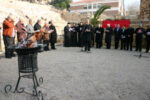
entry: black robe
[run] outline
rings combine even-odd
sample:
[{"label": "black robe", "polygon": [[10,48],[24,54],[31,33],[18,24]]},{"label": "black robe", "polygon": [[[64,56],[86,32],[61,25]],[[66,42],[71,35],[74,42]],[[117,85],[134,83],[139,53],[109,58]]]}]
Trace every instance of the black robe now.
[{"label": "black robe", "polygon": [[71,36],[71,40],[72,42],[71,41],[72,46],[77,46],[77,27],[75,26],[72,27]]},{"label": "black robe", "polygon": [[77,31],[78,29],[78,44],[81,48],[83,45],[83,33],[82,35],[84,26],[83,25],[79,25]]},{"label": "black robe", "polygon": [[134,28],[130,27],[129,27],[126,32],[127,32],[127,37],[126,35],[127,41],[128,41],[132,43],[133,41]]},{"label": "black robe", "polygon": [[111,43],[112,36],[113,32],[113,29],[111,27],[107,27],[106,30],[105,42],[107,43]]},{"label": "black robe", "polygon": [[138,28],[135,30],[136,36],[136,51],[139,51],[137,50],[142,51],[142,48],[143,36],[145,33],[145,32],[144,28]]},{"label": "black robe", "polygon": [[96,43],[102,42],[103,38],[104,30],[105,29],[101,27],[97,27],[95,30],[96,36]]},{"label": "black robe", "polygon": [[54,30],[53,31],[50,35],[50,42],[52,43],[56,43],[57,41],[57,32],[55,26],[51,25],[49,28],[50,30]]},{"label": "black robe", "polygon": [[149,27],[146,31],[146,35],[145,33],[146,37],[146,51],[148,54],[150,47],[150,29]]},{"label": "black robe", "polygon": [[[88,26],[87,23],[84,27],[83,32],[83,38],[84,42],[91,42],[93,33],[93,29],[92,25],[89,24]],[[90,32],[89,32],[86,30],[90,30]]]},{"label": "black robe", "polygon": [[146,39],[150,44],[150,29],[149,27],[146,31]]},{"label": "black robe", "polygon": [[66,47],[70,47],[71,45],[71,27],[66,26],[64,29],[64,46]]}]

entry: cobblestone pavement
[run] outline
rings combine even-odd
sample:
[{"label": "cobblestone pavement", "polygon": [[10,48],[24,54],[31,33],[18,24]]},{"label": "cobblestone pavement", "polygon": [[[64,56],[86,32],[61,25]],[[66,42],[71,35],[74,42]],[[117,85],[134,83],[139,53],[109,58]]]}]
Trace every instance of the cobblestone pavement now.
[{"label": "cobblestone pavement", "polygon": [[[65,48],[60,46],[54,51],[50,51],[39,53],[38,58],[39,71],[37,73],[37,77],[44,77],[44,82],[38,89],[44,93],[44,100],[150,100],[150,54],[142,54],[147,57],[139,58],[133,55],[140,54],[137,52],[123,51],[117,50],[97,49],[93,48],[91,53],[80,52],[80,48]],[[18,94],[20,93],[15,93],[4,94],[4,88],[6,84],[10,84],[15,86],[18,76],[18,72],[17,57],[11,59],[7,59],[3,58],[3,55],[0,55],[0,100],[37,100],[29,94],[33,93],[32,92],[32,81],[28,79],[22,79],[20,85],[26,87],[26,93]]]}]

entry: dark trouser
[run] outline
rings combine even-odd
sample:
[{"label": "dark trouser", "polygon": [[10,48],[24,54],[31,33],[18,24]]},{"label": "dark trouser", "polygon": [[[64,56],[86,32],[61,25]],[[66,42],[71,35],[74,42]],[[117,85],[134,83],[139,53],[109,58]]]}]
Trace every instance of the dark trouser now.
[{"label": "dark trouser", "polygon": [[119,39],[115,39],[115,49],[118,49],[119,45]]},{"label": "dark trouser", "polygon": [[95,43],[94,37],[91,42],[92,42],[92,47],[94,47]]},{"label": "dark trouser", "polygon": [[82,47],[84,46],[84,42],[83,38],[80,38],[80,42],[79,46]]},{"label": "dark trouser", "polygon": [[146,51],[147,52],[149,52],[150,46],[150,40],[147,40]]},{"label": "dark trouser", "polygon": [[91,45],[91,41],[85,41],[85,51],[88,51],[86,50],[90,51]]},{"label": "dark trouser", "polygon": [[57,49],[55,47],[55,43],[52,43],[51,41],[51,49]]},{"label": "dark trouser", "polygon": [[96,48],[100,48],[100,43],[96,43]]},{"label": "dark trouser", "polygon": [[141,53],[142,49],[142,39],[137,39],[136,42],[136,51],[138,51],[138,49]]},{"label": "dark trouser", "polygon": [[45,40],[43,41],[44,45],[46,45],[44,48],[44,50],[49,50],[49,40]]},{"label": "dark trouser", "polygon": [[109,49],[111,48],[111,42],[107,42],[106,45],[108,50]]},{"label": "dark trouser", "polygon": [[132,38],[127,38],[126,44],[127,48],[128,51],[129,49],[129,47],[132,52]]},{"label": "dark trouser", "polygon": [[4,43],[5,47],[5,57],[7,58],[11,58],[13,54],[14,51],[12,51],[14,50],[9,47],[12,46],[14,42],[14,38],[6,36],[3,36]]},{"label": "dark trouser", "polygon": [[100,42],[96,42],[96,48],[101,48],[102,46],[102,41],[98,41]]},{"label": "dark trouser", "polygon": [[126,47],[126,39],[124,38],[125,39],[121,39],[121,50],[124,49],[125,51]]}]

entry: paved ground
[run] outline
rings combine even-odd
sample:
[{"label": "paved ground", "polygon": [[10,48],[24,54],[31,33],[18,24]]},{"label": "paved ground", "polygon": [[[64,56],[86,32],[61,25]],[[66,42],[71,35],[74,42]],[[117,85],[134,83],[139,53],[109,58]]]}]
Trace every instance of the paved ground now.
[{"label": "paved ground", "polygon": [[[150,54],[145,54],[143,55],[149,57],[149,58],[143,58],[139,59],[139,58],[132,55],[137,55],[137,52],[124,51],[116,50],[96,49],[92,49],[92,53],[80,52],[80,48],[71,48],[57,47],[57,51],[51,51],[40,53],[38,57],[39,66],[38,77],[44,77],[44,84],[40,88],[43,92],[46,100],[150,100],[150,60]],[[12,59],[4,59],[1,55],[0,64],[0,100],[34,100],[35,98],[26,93],[20,94],[16,94],[10,93],[9,95],[5,94],[3,89],[6,84],[11,84],[15,86],[17,79],[17,57]],[[22,85],[27,87],[27,91],[31,91],[32,85],[32,81],[27,79],[21,81]]]}]

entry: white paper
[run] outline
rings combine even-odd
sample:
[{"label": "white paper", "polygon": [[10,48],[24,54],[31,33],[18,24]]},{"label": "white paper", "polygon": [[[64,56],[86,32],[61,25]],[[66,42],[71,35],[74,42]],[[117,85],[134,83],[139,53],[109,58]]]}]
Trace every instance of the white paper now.
[{"label": "white paper", "polygon": [[36,30],[35,32],[38,33],[36,32],[40,32],[40,30]]}]

